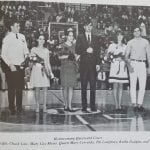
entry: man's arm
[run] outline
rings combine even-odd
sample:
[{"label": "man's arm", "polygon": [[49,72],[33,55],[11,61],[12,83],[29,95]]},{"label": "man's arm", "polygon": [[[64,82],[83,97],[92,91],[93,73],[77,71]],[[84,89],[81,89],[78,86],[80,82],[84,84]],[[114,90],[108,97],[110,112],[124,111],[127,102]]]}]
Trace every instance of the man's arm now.
[{"label": "man's arm", "polygon": [[4,62],[9,66],[11,63],[8,57],[9,41],[9,40],[4,38],[3,41],[2,45],[2,49],[1,56]]},{"label": "man's arm", "polygon": [[9,43],[10,45],[9,41],[10,43],[9,39],[5,38],[4,38],[2,46],[2,52],[1,56],[3,60],[10,69],[12,71],[16,71],[16,67],[12,64],[8,57],[9,49]]},{"label": "man's arm", "polygon": [[148,41],[146,43],[146,53],[148,65],[149,69],[150,67],[150,45]]},{"label": "man's arm", "polygon": [[130,60],[131,46],[131,44],[132,43],[128,42],[125,52],[125,56],[124,60],[127,66],[130,73],[132,73],[134,71],[131,65]]},{"label": "man's arm", "polygon": [[100,69],[100,61],[101,63],[100,56],[100,52],[101,54],[100,49],[100,45],[97,37],[95,37],[94,41],[95,39],[95,49],[94,53],[95,51],[96,64],[96,70],[99,71]]},{"label": "man's arm", "polygon": [[150,45],[148,41],[146,43],[146,55],[147,59],[146,57],[148,65],[147,73],[150,74]]},{"label": "man's arm", "polygon": [[128,61],[129,61],[130,54],[131,48],[130,49],[130,44],[128,43],[126,48],[125,51],[125,60]]},{"label": "man's arm", "polygon": [[25,58],[29,55],[29,51],[27,45],[26,39],[24,35],[23,34],[24,42],[24,47],[23,51],[24,49],[24,54]]}]

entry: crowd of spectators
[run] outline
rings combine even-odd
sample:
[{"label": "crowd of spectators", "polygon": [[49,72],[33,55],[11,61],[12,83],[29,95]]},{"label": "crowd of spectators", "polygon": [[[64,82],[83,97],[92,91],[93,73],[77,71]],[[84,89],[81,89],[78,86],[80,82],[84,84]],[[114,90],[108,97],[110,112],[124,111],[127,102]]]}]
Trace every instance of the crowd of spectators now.
[{"label": "crowd of spectators", "polygon": [[[141,29],[144,31],[142,32],[143,36],[145,36],[149,35],[150,31],[149,32],[150,20],[150,8],[145,6],[146,7],[138,6],[121,6],[101,5],[97,5],[93,4],[89,6],[86,7],[86,9],[77,9],[75,5],[66,5],[62,3],[57,3],[35,2],[17,2],[13,1],[11,2],[5,1],[0,3],[0,11],[1,17],[4,16],[4,21],[6,26],[7,26],[7,22],[14,16],[18,18],[20,21],[23,33],[26,29],[31,35],[31,28],[33,32],[35,29],[36,31],[39,27],[39,26],[37,22],[41,20],[43,21],[47,19],[47,23],[52,22],[59,22],[70,23],[76,22],[80,24],[88,17],[92,18],[94,27],[99,30],[100,30],[107,36],[111,36],[116,33],[117,30],[120,29],[130,34],[133,26],[137,23],[141,25]],[[45,14],[46,14],[48,10],[45,8],[49,7],[49,10],[53,10],[54,11],[50,11],[48,19]],[[43,6],[43,9],[39,9],[40,7],[38,6]]]},{"label": "crowd of spectators", "polygon": [[[91,17],[93,20],[94,24],[97,29],[100,29],[105,31],[105,35],[109,35],[112,34],[118,30],[118,28],[121,28],[121,30],[131,32],[133,26],[138,23],[139,24],[143,27],[144,26],[145,26],[145,30],[149,33],[147,30],[150,24],[150,11],[149,7],[127,6],[119,6],[99,5],[92,5],[88,7],[87,6],[86,10],[78,10],[74,7],[76,6],[67,6],[65,7],[60,11],[54,14],[49,19],[49,21],[60,22],[78,22],[80,25],[87,17]],[[146,36],[147,35],[145,31],[144,36]]]}]

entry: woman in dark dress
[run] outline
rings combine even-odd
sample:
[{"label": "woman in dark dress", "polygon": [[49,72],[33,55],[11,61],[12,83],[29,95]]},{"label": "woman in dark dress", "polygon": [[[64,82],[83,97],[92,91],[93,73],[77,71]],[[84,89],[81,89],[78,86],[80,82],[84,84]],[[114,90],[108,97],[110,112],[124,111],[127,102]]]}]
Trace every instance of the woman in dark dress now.
[{"label": "woman in dark dress", "polygon": [[71,104],[73,97],[73,90],[77,83],[77,68],[76,61],[75,48],[75,44],[74,33],[72,28],[69,28],[66,33],[66,42],[62,44],[63,50],[62,48],[61,56],[58,57],[61,59],[61,69],[60,71],[61,85],[63,88],[63,92],[64,102],[65,104],[64,111],[74,112],[74,110],[72,108]]}]

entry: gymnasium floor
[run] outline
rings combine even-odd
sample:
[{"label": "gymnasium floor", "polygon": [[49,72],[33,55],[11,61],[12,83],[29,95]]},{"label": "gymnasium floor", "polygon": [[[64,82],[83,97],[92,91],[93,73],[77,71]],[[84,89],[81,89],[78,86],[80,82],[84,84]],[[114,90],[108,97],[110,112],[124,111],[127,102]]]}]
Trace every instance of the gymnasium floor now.
[{"label": "gymnasium floor", "polygon": [[[123,98],[122,103],[123,107],[123,111],[118,113],[114,111],[114,103],[112,94],[112,90],[96,90],[96,101],[98,110],[97,112],[85,114],[81,112],[80,90],[75,90],[73,103],[73,107],[77,111],[73,113],[65,112],[63,110],[63,106],[62,95],[61,90],[49,90],[47,100],[47,109],[48,107],[47,113],[42,113],[42,104],[40,113],[35,113],[34,108],[35,110],[35,106],[34,91],[32,90],[25,90],[23,98],[23,105],[25,110],[24,114],[20,116],[18,115],[10,115],[8,108],[7,92],[0,91],[1,110],[0,117],[0,132],[30,132],[28,131],[37,132],[53,132],[57,131],[61,132],[66,131],[70,132],[71,131],[150,131],[150,91],[146,91],[144,101],[145,113],[135,113],[132,109],[129,95],[129,91],[124,90],[123,94]],[[42,98],[43,90],[41,92],[41,100]],[[42,99],[41,102],[42,103]]]}]

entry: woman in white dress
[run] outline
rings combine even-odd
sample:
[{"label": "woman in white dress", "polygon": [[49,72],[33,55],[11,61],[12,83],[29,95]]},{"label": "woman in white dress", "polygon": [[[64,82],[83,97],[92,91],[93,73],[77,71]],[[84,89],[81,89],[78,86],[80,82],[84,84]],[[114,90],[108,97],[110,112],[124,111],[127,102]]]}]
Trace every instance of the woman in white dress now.
[{"label": "woman in white dress", "polygon": [[110,68],[109,81],[109,83],[113,83],[113,91],[115,103],[115,107],[116,111],[121,111],[122,108],[121,107],[122,96],[123,86],[124,83],[128,83],[129,82],[128,77],[127,69],[126,64],[124,60],[124,58],[126,46],[124,40],[125,42],[124,35],[121,33],[123,32],[118,32],[117,37],[117,43],[114,43],[109,46],[108,51],[108,55],[110,55],[112,56],[112,60]]},{"label": "woman in white dress", "polygon": [[37,40],[38,44],[37,43],[37,47],[33,47],[31,50],[31,54],[32,56],[34,55],[40,58],[43,60],[43,64],[39,62],[33,63],[31,74],[31,76],[30,80],[31,84],[35,89],[36,108],[36,110],[37,114],[39,111],[40,92],[40,88],[42,88],[44,92],[43,101],[43,112],[46,112],[46,105],[47,91],[49,86],[50,88],[50,76],[52,79],[53,75],[51,68],[49,57],[49,51],[48,49],[44,47],[45,41],[45,37],[42,35],[40,35]]}]

